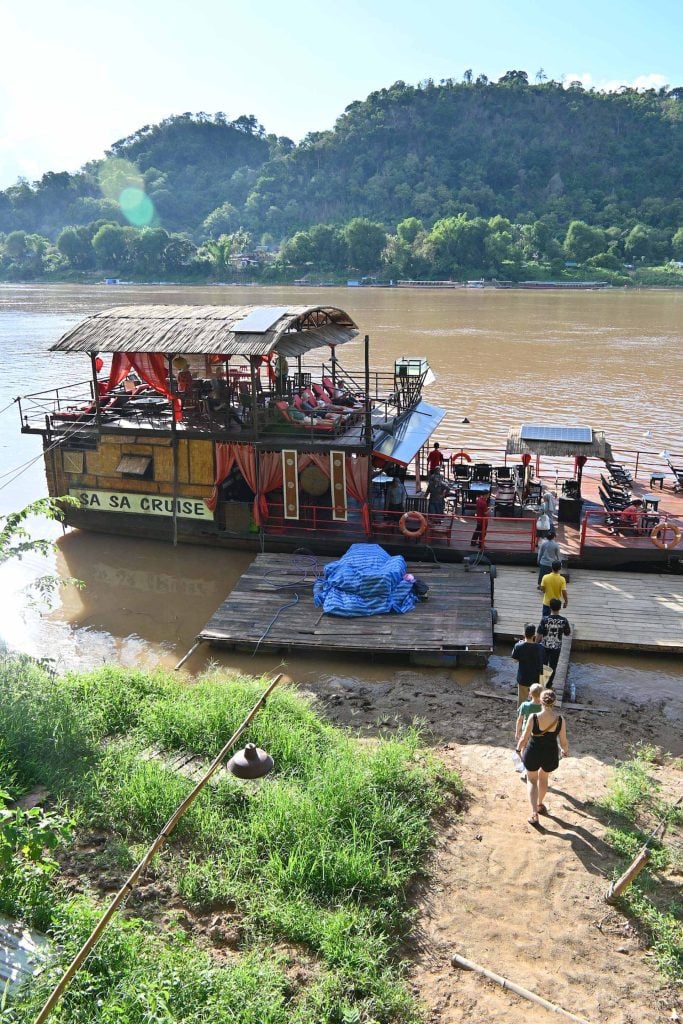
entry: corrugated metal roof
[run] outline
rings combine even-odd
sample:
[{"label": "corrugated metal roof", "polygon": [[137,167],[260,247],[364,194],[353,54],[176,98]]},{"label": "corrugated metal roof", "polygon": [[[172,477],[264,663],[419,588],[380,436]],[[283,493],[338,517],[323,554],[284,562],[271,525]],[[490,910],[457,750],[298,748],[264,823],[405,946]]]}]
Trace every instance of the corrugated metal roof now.
[{"label": "corrugated metal roof", "polygon": [[41,969],[44,960],[48,942],[47,937],[16,922],[4,917],[0,917],[0,995],[6,982],[12,984],[27,981]]},{"label": "corrugated metal roof", "polygon": [[277,349],[287,356],[298,356],[318,346],[344,344],[358,334],[357,326],[347,313],[337,307],[292,305],[287,308],[267,330],[259,333],[234,332],[232,328],[260,310],[261,306],[204,306],[130,305],[97,312],[65,333],[50,350],[65,352],[159,352],[169,354],[215,354],[245,356],[265,355]]}]

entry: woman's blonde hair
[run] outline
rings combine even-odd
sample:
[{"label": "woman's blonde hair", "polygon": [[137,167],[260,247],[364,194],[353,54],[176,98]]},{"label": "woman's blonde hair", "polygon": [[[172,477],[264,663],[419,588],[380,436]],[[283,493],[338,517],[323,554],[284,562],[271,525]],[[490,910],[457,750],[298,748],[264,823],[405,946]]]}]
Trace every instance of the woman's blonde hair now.
[{"label": "woman's blonde hair", "polygon": [[544,689],[541,694],[540,701],[543,706],[550,707],[554,705],[556,700],[556,695],[554,689]]}]

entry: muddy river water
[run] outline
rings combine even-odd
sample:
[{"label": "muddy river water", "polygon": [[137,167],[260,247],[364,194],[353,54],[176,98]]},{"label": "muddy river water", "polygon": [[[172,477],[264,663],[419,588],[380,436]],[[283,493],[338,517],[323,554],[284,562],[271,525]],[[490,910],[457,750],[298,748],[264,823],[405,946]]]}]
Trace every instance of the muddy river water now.
[{"label": "muddy river water", "polygon": [[[46,492],[39,437],[20,434],[14,397],[89,377],[89,360],[46,351],[68,327],[99,308],[130,303],[329,304],[345,308],[371,340],[372,367],[386,370],[401,355],[427,356],[437,378],[427,397],[449,408],[442,434],[464,446],[503,445],[509,426],[548,416],[552,422],[587,422],[604,429],[615,448],[683,451],[683,293],[672,291],[541,292],[473,290],[197,288],[110,286],[3,286],[0,296],[0,514],[20,508]],[[43,525],[39,529],[59,539],[57,553],[45,561],[35,556],[0,567],[0,641],[36,656],[53,658],[60,668],[92,666],[110,661],[140,666],[174,665],[251,560],[247,554],[72,532],[61,538],[61,530]],[[677,659],[591,654],[578,655],[572,666],[581,699],[607,694],[640,703],[654,698],[667,703],[669,716],[683,719],[683,667]],[[397,664],[359,660],[291,659],[285,671],[306,686],[320,680],[342,687],[381,686],[399,674],[433,685],[509,685],[513,675],[507,650],[499,650],[484,671],[410,671]],[[85,581],[85,589],[66,588],[49,612],[33,603],[25,587],[34,577],[53,570]],[[251,657],[200,650],[187,665],[191,674],[204,670],[211,661],[251,672],[267,671],[278,663],[274,656]],[[362,344],[355,341],[339,354],[343,364],[361,366]]]}]

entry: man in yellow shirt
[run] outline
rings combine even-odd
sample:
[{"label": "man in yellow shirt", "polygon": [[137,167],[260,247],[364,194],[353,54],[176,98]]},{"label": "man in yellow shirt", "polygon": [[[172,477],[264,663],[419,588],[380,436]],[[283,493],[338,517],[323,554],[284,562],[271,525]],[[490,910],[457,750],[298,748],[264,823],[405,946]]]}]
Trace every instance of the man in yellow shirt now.
[{"label": "man in yellow shirt", "polygon": [[554,561],[551,567],[552,571],[548,574],[544,575],[537,589],[543,593],[543,600],[542,617],[550,616],[550,602],[552,598],[562,599],[564,609],[568,606],[568,599],[566,579],[560,574],[561,564],[559,561]]}]

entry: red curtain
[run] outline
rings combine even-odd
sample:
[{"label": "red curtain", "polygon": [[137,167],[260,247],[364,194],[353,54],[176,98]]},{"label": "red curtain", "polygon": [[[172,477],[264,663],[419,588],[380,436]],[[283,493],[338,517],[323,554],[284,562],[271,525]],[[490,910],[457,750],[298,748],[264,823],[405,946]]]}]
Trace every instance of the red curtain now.
[{"label": "red curtain", "polygon": [[260,514],[259,523],[265,523],[268,518],[269,511],[266,494],[278,487],[282,486],[283,480],[281,453],[264,452],[259,455],[259,468],[260,472],[259,489],[257,500]]},{"label": "red curtain", "polygon": [[257,482],[257,474],[255,450],[252,446],[240,445],[235,445],[235,458],[239,469],[245,481],[255,495],[253,505],[253,511],[254,521],[261,526],[261,520]]},{"label": "red curtain", "polygon": [[146,383],[150,384],[156,391],[169,399],[173,407],[175,421],[182,420],[182,411],[181,400],[172,393],[167,382],[168,368],[166,357],[160,353],[117,353],[113,355],[108,384],[109,391],[116,387],[124,378],[132,367]]},{"label": "red curtain", "polygon": [[107,390],[112,391],[125,378],[131,366],[130,357],[125,353],[117,352],[113,354]]},{"label": "red curtain", "polygon": [[370,513],[368,503],[368,473],[369,469],[367,456],[354,457],[346,456],[346,480],[348,493],[357,501],[361,503],[361,512],[364,529],[367,535],[371,535]]},{"label": "red curtain", "polygon": [[330,479],[330,472],[329,453],[321,454],[300,454],[298,461],[298,468],[300,472],[308,466],[312,464],[321,470],[328,479]]},{"label": "red curtain", "polygon": [[218,489],[220,485],[230,473],[235,462],[235,453],[236,445],[223,443],[218,442],[215,446],[215,454],[216,468],[214,486],[213,492],[209,498],[205,499],[205,503],[210,510],[215,511],[218,499]]}]

